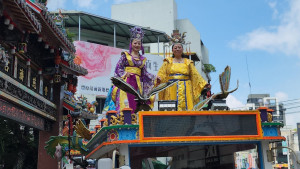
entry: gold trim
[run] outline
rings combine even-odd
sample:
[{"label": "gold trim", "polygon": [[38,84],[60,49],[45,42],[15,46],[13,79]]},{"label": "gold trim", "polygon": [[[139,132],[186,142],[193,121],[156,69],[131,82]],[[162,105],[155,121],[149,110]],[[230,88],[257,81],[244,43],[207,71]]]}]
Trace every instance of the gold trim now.
[{"label": "gold trim", "polygon": [[139,91],[142,96],[143,92],[143,91],[140,78],[139,76],[136,76],[137,86],[138,84]]},{"label": "gold trim", "polygon": [[142,68],[143,68],[145,64],[147,59],[145,58],[144,57],[143,64],[139,67]]},{"label": "gold trim", "polygon": [[141,76],[141,69],[137,67],[125,67],[125,70],[126,72],[136,74],[136,75]]},{"label": "gold trim", "polygon": [[134,63],[133,63],[131,55],[130,56],[128,52],[124,52],[130,66],[134,66]]},{"label": "gold trim", "polygon": [[183,75],[169,75],[170,79],[174,79],[183,80],[188,80],[191,78],[189,76]]}]

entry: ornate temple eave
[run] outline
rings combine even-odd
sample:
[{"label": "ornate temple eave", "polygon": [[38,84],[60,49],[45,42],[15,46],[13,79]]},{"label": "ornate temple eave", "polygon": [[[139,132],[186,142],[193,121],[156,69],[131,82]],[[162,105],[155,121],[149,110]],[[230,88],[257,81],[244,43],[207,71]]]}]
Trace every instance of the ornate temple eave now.
[{"label": "ornate temple eave", "polygon": [[[40,34],[43,38],[46,41],[52,46],[57,48],[61,48],[71,53],[75,53],[75,47],[72,42],[71,43],[68,39],[56,25],[52,18],[52,17],[46,7],[42,7],[37,5],[36,4],[31,2],[28,0],[26,0],[26,4],[31,8],[33,9],[33,10],[36,14],[38,19],[40,20],[42,27]],[[16,0],[19,1],[21,0]]]},{"label": "ornate temple eave", "polygon": [[42,11],[45,15],[44,15],[40,13],[37,14],[38,17],[41,21],[43,28],[40,35],[44,38],[43,39],[49,43],[49,45],[57,48],[61,48],[71,53],[75,53],[75,46],[73,49],[73,45],[61,31],[55,24],[51,17],[46,14],[48,12]]},{"label": "ornate temple eave", "polygon": [[69,63],[65,61],[61,63],[60,64],[61,68],[62,66],[62,71],[68,74],[74,74],[78,76],[84,76],[88,74],[88,73],[87,69],[84,68],[78,65],[77,65],[74,63],[69,64]]},{"label": "ornate temple eave", "polygon": [[80,117],[84,119],[94,120],[98,118],[98,116],[99,115],[95,114],[85,111],[81,111]]},{"label": "ornate temple eave", "polygon": [[0,93],[1,97],[27,109],[41,116],[51,120],[56,121],[56,109],[57,109],[56,105],[33,91],[5,74],[1,72],[0,73]]},{"label": "ornate temple eave", "polygon": [[63,106],[65,108],[71,112],[69,113],[73,116],[74,116],[86,119],[93,120],[97,119],[98,117],[98,115],[87,111],[83,110],[82,109],[78,104],[77,106],[77,103],[69,101],[68,99],[64,99]]},{"label": "ornate temple eave", "polygon": [[39,21],[31,10],[24,1],[18,0],[3,0],[4,9],[7,10],[8,10],[9,14],[12,18],[12,20],[17,21],[17,22],[21,28],[24,28],[24,30],[28,30],[31,32],[37,33],[38,34],[41,32],[42,28],[40,21]]},{"label": "ornate temple eave", "polygon": [[77,103],[72,103],[72,102],[66,99],[65,98],[63,104],[64,108],[65,108],[71,111],[76,112],[80,111],[81,109],[81,107],[77,105],[75,104]]}]

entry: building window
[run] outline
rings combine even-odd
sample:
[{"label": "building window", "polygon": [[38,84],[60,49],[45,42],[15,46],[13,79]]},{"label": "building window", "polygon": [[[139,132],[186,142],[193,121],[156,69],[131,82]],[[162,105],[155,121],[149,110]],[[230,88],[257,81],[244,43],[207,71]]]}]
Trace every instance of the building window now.
[{"label": "building window", "polygon": [[146,53],[150,53],[150,46],[144,46],[144,52]]},{"label": "building window", "polygon": [[96,108],[96,113],[98,114],[102,113],[104,106],[104,105],[106,98],[96,98],[96,100],[98,104]]}]

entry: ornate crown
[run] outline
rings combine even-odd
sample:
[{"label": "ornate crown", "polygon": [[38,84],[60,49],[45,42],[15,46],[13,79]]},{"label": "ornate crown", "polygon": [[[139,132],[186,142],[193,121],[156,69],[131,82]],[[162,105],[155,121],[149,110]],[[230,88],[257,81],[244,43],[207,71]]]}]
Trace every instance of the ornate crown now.
[{"label": "ornate crown", "polygon": [[144,33],[145,34],[143,30],[142,31],[141,27],[134,27],[130,29],[131,36],[131,40],[134,39],[140,39],[142,41],[144,37]]},{"label": "ornate crown", "polygon": [[185,39],[183,39],[187,36],[186,35],[185,36],[186,32],[183,32],[181,36],[181,33],[179,33],[179,30],[173,30],[173,34],[172,32],[171,37],[169,35],[168,38],[170,41],[171,45],[176,44],[174,43],[178,43],[185,44]]}]

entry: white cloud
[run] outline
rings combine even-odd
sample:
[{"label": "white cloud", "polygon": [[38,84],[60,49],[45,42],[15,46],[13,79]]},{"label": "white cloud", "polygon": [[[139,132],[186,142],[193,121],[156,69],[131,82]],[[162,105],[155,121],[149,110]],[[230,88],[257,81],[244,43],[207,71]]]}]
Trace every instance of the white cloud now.
[{"label": "white cloud", "polygon": [[273,15],[272,16],[273,18],[277,18],[278,14],[278,12],[277,7],[276,9],[277,3],[275,2],[269,2],[269,4],[268,4],[273,11]]},{"label": "white cloud", "polygon": [[275,93],[275,95],[276,99],[277,98],[279,102],[283,101],[288,100],[288,95],[286,93],[282,92],[279,92]]},{"label": "white cloud", "polygon": [[91,9],[95,7],[96,2],[93,1],[95,0],[73,0],[73,3],[77,6],[81,8],[84,8]]},{"label": "white cloud", "polygon": [[[271,26],[267,28],[258,28],[237,38],[229,44],[232,46],[230,47],[242,50],[261,50],[273,53],[274,52],[279,52],[283,53],[287,55],[296,55],[300,57],[300,25],[300,0],[290,0],[289,9],[286,13],[278,14],[280,19],[280,24],[275,26]],[[276,4],[270,3],[271,8],[275,8]]]},{"label": "white cloud", "polygon": [[229,108],[235,110],[242,110],[246,109],[246,105],[244,104],[233,96],[234,95],[228,95],[228,97],[226,99],[226,103]]},{"label": "white cloud", "polygon": [[47,5],[47,7],[49,11],[53,11],[59,9],[63,9],[65,8],[65,4],[67,0],[48,0]]},{"label": "white cloud", "polygon": [[300,123],[299,114],[300,116],[300,110],[299,108],[295,110],[293,110],[291,111],[295,113],[289,113],[289,111],[286,112],[285,116],[286,120],[286,124],[292,126],[294,128],[296,128],[296,124],[299,123]]}]

